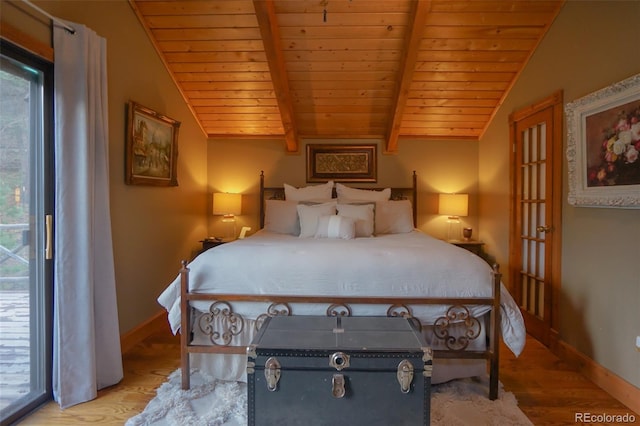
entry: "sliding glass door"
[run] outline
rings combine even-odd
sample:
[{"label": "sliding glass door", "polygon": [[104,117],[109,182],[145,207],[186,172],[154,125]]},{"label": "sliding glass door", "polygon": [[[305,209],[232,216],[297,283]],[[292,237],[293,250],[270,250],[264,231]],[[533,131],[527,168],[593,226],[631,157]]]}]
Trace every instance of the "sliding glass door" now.
[{"label": "sliding glass door", "polygon": [[0,52],[0,423],[11,423],[43,402],[51,398],[52,296],[52,278],[50,245],[52,241],[51,216],[53,200],[52,161],[52,146],[53,65],[2,40]]}]

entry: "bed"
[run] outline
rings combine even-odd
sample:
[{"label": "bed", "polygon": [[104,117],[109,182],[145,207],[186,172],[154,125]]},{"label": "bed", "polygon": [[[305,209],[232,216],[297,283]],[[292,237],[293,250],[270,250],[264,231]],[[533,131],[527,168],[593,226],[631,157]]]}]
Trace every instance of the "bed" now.
[{"label": "bed", "polygon": [[[522,317],[514,300],[502,284],[499,270],[474,254],[423,233],[415,227],[417,208],[417,178],[413,172],[413,186],[405,188],[355,188],[334,182],[298,188],[285,184],[281,187],[265,187],[264,172],[260,176],[260,230],[248,238],[237,240],[203,252],[189,263],[184,261],[178,275],[157,299],[167,311],[172,331],[181,335],[181,371],[198,368],[219,379],[246,381],[246,348],[266,317],[280,315],[402,316],[409,318],[421,328],[434,353],[433,383],[486,374],[488,366],[490,381],[489,397],[496,400],[498,392],[499,342],[501,338],[516,356],[523,350],[526,334]],[[189,374],[182,374],[182,388],[190,388]]]}]

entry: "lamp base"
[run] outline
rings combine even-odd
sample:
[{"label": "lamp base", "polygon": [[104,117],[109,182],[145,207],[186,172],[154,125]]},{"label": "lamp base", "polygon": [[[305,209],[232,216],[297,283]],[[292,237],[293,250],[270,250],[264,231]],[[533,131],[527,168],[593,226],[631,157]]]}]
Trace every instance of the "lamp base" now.
[{"label": "lamp base", "polygon": [[447,221],[448,225],[447,236],[447,240],[459,240],[461,236],[460,223],[459,218],[454,216],[450,216]]},{"label": "lamp base", "polygon": [[234,215],[224,215],[222,221],[225,226],[225,234],[222,240],[229,241],[235,240],[237,236],[236,231],[236,221]]}]

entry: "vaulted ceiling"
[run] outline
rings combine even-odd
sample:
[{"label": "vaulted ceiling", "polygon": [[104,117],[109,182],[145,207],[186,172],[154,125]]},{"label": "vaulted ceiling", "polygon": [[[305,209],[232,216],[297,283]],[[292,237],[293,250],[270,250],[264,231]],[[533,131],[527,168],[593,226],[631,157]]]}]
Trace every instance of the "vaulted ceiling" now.
[{"label": "vaulted ceiling", "polygon": [[203,131],[209,137],[282,137],[287,151],[298,152],[301,138],[384,139],[387,152],[397,151],[399,138],[460,139],[479,139],[561,8],[563,0],[230,0],[191,1],[129,0]]}]

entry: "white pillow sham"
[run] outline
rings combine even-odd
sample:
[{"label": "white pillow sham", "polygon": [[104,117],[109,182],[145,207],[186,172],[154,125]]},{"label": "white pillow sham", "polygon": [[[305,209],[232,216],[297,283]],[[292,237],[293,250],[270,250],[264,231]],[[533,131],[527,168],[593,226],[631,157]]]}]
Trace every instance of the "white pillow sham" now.
[{"label": "white pillow sham", "polygon": [[337,204],[337,211],[339,215],[354,219],[355,223],[355,237],[369,237],[373,236],[374,230],[374,203],[369,203],[367,204]]},{"label": "white pillow sham", "polygon": [[308,186],[299,188],[293,186],[285,183],[284,185],[285,199],[291,201],[327,201],[332,199],[332,194],[334,183],[332,180],[324,184]]},{"label": "white pillow sham", "polygon": [[410,200],[394,200],[392,201],[384,201],[376,203],[375,212],[375,231],[376,235],[406,233],[411,232],[414,228],[412,206]]},{"label": "white pillow sham", "polygon": [[337,182],[336,187],[337,198],[340,203],[352,201],[372,201],[372,202],[389,200],[391,195],[391,188],[386,188],[382,190],[366,190],[349,187]]},{"label": "white pillow sham", "polygon": [[315,234],[315,238],[349,239],[353,239],[356,235],[355,228],[355,221],[353,218],[337,215],[327,215],[325,216],[321,216],[318,220],[317,229]]},{"label": "white pillow sham", "polygon": [[297,201],[275,200],[265,200],[265,212],[264,229],[271,232],[282,234],[287,234],[297,236],[300,234],[300,228],[297,207],[298,203]]},{"label": "white pillow sham", "polygon": [[336,214],[336,202],[334,201],[325,203],[312,205],[298,204],[297,207],[300,225],[300,231],[299,238],[309,238],[315,236],[318,225],[318,221],[321,216],[334,215]]}]

